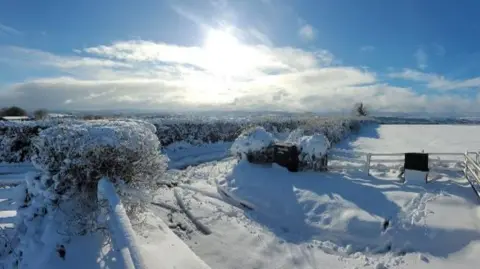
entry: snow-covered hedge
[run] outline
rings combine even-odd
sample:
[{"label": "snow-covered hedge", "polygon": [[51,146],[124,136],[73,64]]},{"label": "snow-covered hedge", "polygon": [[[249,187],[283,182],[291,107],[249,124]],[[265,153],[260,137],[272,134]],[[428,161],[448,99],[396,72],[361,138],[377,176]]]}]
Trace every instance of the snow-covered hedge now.
[{"label": "snow-covered hedge", "polygon": [[11,125],[7,127],[5,125],[0,127],[0,162],[4,162],[13,163],[23,162],[29,159],[32,155],[32,149],[31,145],[32,137],[37,136],[40,130],[37,126],[21,125]]},{"label": "snow-covered hedge", "polygon": [[59,125],[43,130],[34,141],[35,154],[32,158],[33,164],[46,174],[51,176],[54,193],[59,195],[59,198],[68,198],[79,193],[88,193],[94,195],[97,182],[102,177],[107,177],[113,180],[121,180],[130,186],[142,188],[155,183],[156,179],[166,170],[166,158],[159,153],[160,144],[155,134],[155,127],[149,123],[134,121],[89,121],[89,122]]},{"label": "snow-covered hedge", "polygon": [[252,128],[245,131],[235,140],[231,147],[231,151],[233,155],[240,156],[246,156],[250,154],[264,151],[275,142],[275,140],[272,134],[268,132],[262,127],[257,126],[257,127]]},{"label": "snow-covered hedge", "polygon": [[344,138],[347,134],[360,128],[362,118],[329,118],[314,116],[290,116],[286,117],[267,117],[214,119],[196,118],[192,118],[184,119],[180,118],[158,119],[149,119],[149,121],[157,127],[157,135],[163,146],[182,141],[190,144],[209,143],[213,143],[221,141],[234,141],[243,131],[257,126],[261,126],[267,131],[273,133],[287,133],[298,128],[302,128],[308,134],[321,133],[325,134],[330,141],[337,142]]},{"label": "snow-covered hedge", "polygon": [[[32,121],[18,122],[0,121],[0,162],[15,163],[30,161],[30,159],[33,155],[33,146],[32,142],[35,137],[37,137],[40,131],[64,122],[59,120],[46,120],[42,121]],[[72,122],[69,120],[65,122]]]},{"label": "snow-covered hedge", "polygon": [[366,120],[361,118],[342,118],[322,119],[315,119],[310,119],[299,125],[298,127],[304,130],[304,135],[312,135],[316,133],[324,134],[328,139],[330,143],[337,143],[353,132],[355,132],[359,130],[362,124]]}]

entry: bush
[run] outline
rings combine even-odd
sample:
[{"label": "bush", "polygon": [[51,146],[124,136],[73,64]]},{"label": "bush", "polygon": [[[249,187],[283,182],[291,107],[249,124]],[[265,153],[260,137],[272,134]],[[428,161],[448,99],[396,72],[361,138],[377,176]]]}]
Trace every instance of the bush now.
[{"label": "bush", "polygon": [[[40,131],[63,122],[58,120],[48,120],[44,121],[32,121],[18,122],[0,121],[0,162],[16,163],[30,161],[30,160],[34,153],[32,140],[37,137]],[[66,121],[70,123],[74,121]]]},{"label": "bush", "polygon": [[25,110],[21,108],[16,106],[11,106],[13,107],[4,108],[0,110],[0,116],[26,116],[28,115],[26,111]]},{"label": "bush", "polygon": [[105,230],[105,223],[100,220],[102,204],[97,200],[97,183],[103,177],[107,177],[114,182],[129,216],[134,221],[143,215],[136,214],[145,207],[144,201],[152,187],[156,186],[157,181],[167,168],[166,158],[159,153],[159,142],[155,134],[155,127],[149,123],[134,121],[93,121],[91,122],[74,122],[56,125],[41,131],[38,137],[33,140],[35,154],[32,159],[35,166],[40,169],[40,173],[32,173],[27,176],[25,185],[19,186],[16,202],[18,203],[16,230],[18,245],[15,250],[14,261],[21,268],[25,267],[24,261],[28,261],[38,256],[39,244],[48,251],[54,251],[55,246],[64,244],[70,240],[72,236],[93,233],[97,236],[102,236],[100,232]]},{"label": "bush", "polygon": [[35,120],[41,120],[45,119],[48,115],[48,114],[47,110],[43,109],[39,109],[41,110],[37,110],[33,112]]},{"label": "bush", "polygon": [[160,155],[159,148],[160,144],[155,134],[155,126],[144,122],[128,121],[93,121],[89,123],[60,125],[52,127],[42,131],[34,143],[36,154],[32,159],[34,165],[52,178],[53,193],[64,199],[79,195],[96,196],[96,186],[101,177],[107,177],[116,182],[122,181],[130,187],[139,188],[147,188],[155,185],[157,180],[166,169],[166,158]]},{"label": "bush", "polygon": [[275,142],[275,140],[272,134],[268,132],[262,127],[254,127],[243,132],[234,142],[231,148],[232,154],[240,156],[246,156],[249,154],[256,152],[260,152],[264,151]]},{"label": "bush", "polygon": [[26,123],[0,122],[0,162],[16,163],[28,161],[32,155],[32,138],[37,136],[42,127],[38,125]]}]

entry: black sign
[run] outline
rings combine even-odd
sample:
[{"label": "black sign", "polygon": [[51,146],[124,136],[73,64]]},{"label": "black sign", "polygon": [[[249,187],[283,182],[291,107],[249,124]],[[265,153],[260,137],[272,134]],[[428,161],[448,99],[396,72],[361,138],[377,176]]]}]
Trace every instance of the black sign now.
[{"label": "black sign", "polygon": [[413,170],[427,172],[429,171],[429,157],[427,153],[405,153],[405,157],[404,168],[409,170]]}]

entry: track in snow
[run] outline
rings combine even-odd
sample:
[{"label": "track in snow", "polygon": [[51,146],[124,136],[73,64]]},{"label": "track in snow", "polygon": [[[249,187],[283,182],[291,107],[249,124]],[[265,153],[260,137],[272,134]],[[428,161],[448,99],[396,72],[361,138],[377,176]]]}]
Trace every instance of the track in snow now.
[{"label": "track in snow", "polygon": [[[398,173],[395,169],[375,170],[370,178],[359,172],[317,173],[290,173],[277,165],[263,166],[244,163],[237,164],[235,160],[229,159],[189,168],[181,173],[179,178],[199,191],[181,190],[185,206],[204,224],[212,230],[212,234],[206,236],[194,231],[185,240],[193,250],[213,268],[373,268],[469,268],[480,261],[471,253],[480,250],[480,215],[477,201],[468,184],[458,173],[436,173],[434,182],[424,185],[400,184],[396,177]],[[396,126],[376,126],[362,131],[360,135],[339,145],[342,149],[376,152],[434,151],[438,152],[455,151],[462,152],[476,145],[480,127],[462,126]],[[217,193],[216,181],[220,183],[221,187],[240,199],[247,201],[255,207],[255,211],[245,211],[204,193]],[[158,194],[157,199],[169,202],[169,195],[168,191]],[[427,134],[435,137],[419,136],[419,130],[428,130]],[[385,220],[390,220],[386,230],[381,229]],[[453,136],[451,145],[443,146]],[[456,132],[460,132],[460,139],[455,139]]]}]

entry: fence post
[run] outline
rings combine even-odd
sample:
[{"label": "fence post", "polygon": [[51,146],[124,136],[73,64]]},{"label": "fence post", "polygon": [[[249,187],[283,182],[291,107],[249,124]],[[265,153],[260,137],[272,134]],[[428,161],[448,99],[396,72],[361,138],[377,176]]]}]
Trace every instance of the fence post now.
[{"label": "fence post", "polygon": [[[468,161],[469,163],[468,156],[468,152],[465,153],[464,169],[464,174],[466,179],[468,180],[468,174],[467,176],[468,170]],[[476,159],[478,159],[478,155],[477,153]]]},{"label": "fence post", "polygon": [[367,153],[366,155],[366,159],[365,170],[368,176],[369,175],[370,175],[369,171],[370,167],[370,163],[372,154],[371,153]]}]

